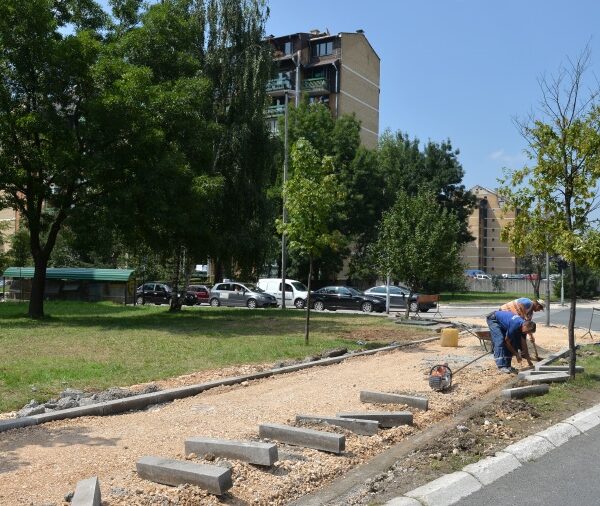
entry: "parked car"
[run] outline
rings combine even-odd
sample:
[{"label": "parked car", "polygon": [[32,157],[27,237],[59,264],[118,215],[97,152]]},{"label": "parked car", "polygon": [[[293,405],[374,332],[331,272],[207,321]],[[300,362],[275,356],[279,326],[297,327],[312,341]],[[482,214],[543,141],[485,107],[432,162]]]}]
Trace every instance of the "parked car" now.
[{"label": "parked car", "polygon": [[194,304],[209,303],[210,289],[205,285],[189,285],[187,290],[188,294],[195,298]]},{"label": "parked car", "polygon": [[[307,287],[299,281],[290,279],[285,279],[285,295],[286,305],[292,306],[292,304],[299,309],[303,309],[306,303],[307,291]],[[266,292],[276,297],[278,304],[281,305],[281,278],[263,278],[258,280],[258,286]]]},{"label": "parked car", "polygon": [[468,269],[464,271],[465,276],[473,278],[477,278],[478,275],[483,275],[487,276],[487,275],[483,270],[477,269]]},{"label": "parked car", "polygon": [[[390,285],[389,289],[390,293],[390,307],[396,309],[405,309],[410,291],[409,289],[401,286]],[[436,307],[436,302],[421,303],[419,306],[417,302],[418,293],[413,293],[410,299],[410,303],[409,310],[416,313],[417,309],[421,312],[426,312]],[[365,294],[382,299],[385,306],[386,296],[386,285],[379,285],[365,290]]]},{"label": "parked car", "polygon": [[225,306],[245,306],[249,308],[264,307],[277,307],[277,301],[274,296],[251,284],[227,281],[217,284],[211,289],[209,298],[211,306],[217,307],[222,305]]},{"label": "parked car", "polygon": [[385,302],[378,298],[359,291],[351,287],[337,286],[328,286],[317,290],[311,294],[312,305],[315,310],[320,311],[325,309],[334,310],[340,309],[361,310],[364,312],[383,312],[385,309]]},{"label": "parked car", "polygon": [[163,304],[170,303],[172,295],[172,288],[166,283],[152,281],[139,286],[136,291],[136,303],[138,304],[153,303],[158,305]]}]

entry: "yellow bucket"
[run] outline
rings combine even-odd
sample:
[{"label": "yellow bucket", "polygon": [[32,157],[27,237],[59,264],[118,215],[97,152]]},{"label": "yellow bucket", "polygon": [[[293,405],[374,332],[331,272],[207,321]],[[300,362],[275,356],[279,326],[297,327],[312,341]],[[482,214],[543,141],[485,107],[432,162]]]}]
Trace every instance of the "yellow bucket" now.
[{"label": "yellow bucket", "polygon": [[458,347],[458,337],[459,333],[458,329],[454,328],[444,328],[441,332],[441,336],[440,343],[442,347]]}]

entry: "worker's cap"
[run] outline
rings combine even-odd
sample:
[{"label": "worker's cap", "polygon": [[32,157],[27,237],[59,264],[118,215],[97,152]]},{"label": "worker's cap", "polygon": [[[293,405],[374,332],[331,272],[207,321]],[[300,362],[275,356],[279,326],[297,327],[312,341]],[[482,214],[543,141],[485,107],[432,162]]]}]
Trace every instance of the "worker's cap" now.
[{"label": "worker's cap", "polygon": [[543,300],[539,299],[536,301],[535,301],[539,309],[541,309],[543,311],[545,308],[545,302]]}]

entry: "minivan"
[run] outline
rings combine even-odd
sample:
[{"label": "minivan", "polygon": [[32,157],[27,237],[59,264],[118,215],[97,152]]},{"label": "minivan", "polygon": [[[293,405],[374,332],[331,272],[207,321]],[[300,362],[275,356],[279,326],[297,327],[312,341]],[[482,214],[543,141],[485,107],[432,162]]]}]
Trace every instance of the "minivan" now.
[{"label": "minivan", "polygon": [[[308,293],[307,287],[302,283],[296,280],[290,279],[285,279],[285,295],[286,305],[293,305],[297,308],[302,310],[305,306],[306,300]],[[279,305],[281,305],[281,278],[263,278],[258,281],[258,286],[268,293],[275,296]]]}]

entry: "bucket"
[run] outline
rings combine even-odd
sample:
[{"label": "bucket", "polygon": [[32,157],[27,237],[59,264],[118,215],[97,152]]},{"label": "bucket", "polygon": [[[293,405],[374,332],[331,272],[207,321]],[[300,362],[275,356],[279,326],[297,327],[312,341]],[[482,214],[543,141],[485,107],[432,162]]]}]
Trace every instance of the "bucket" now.
[{"label": "bucket", "polygon": [[442,347],[458,347],[458,337],[459,333],[458,329],[454,328],[444,328],[441,332],[441,336],[440,343]]}]

